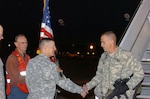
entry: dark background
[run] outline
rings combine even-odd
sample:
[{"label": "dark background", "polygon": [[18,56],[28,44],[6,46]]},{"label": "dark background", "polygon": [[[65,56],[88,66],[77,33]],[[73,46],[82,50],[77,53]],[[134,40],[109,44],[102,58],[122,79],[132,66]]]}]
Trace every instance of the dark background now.
[{"label": "dark background", "polygon": [[[103,50],[100,48],[99,37],[101,33],[111,30],[115,32],[118,38],[118,42],[121,37],[124,33],[130,23],[138,5],[141,0],[50,0],[51,24],[58,50],[61,54],[62,55],[58,54],[59,63],[64,72],[64,74],[77,84],[82,85],[88,81],[94,76],[96,71],[99,58]],[[40,28],[42,18],[43,10],[43,0],[0,0],[0,24],[2,24],[4,28],[4,40],[1,41],[0,56],[3,60],[5,65],[5,60],[14,48],[13,44],[15,35],[22,33],[26,35],[28,39],[29,43],[27,53],[32,57],[36,56],[36,51],[38,47]],[[80,95],[69,93],[60,88],[58,89],[62,92],[58,94],[57,99],[82,99]],[[89,56],[83,56],[89,48],[89,44],[95,45],[94,52],[95,50],[95,55]],[[83,53],[82,55],[75,57],[70,56],[66,56],[66,54],[61,53],[66,53],[68,52],[73,54],[79,51]],[[86,99],[94,99],[93,90],[91,90]],[[125,17],[126,14],[130,16]],[[7,45],[10,44],[10,46]]]},{"label": "dark background", "polygon": [[[88,43],[93,43],[99,46],[99,37],[101,33],[110,30],[115,31],[118,37],[119,38],[120,38],[132,18],[134,12],[137,7],[137,6],[141,0],[50,0],[50,5],[51,19],[52,29],[54,33],[54,37],[59,50],[60,51],[67,49],[71,49],[72,44],[78,45],[77,46],[77,47],[83,50],[87,48]],[[4,28],[4,39],[2,42],[2,48],[6,50],[1,50],[1,56],[7,56],[13,49],[14,48],[13,43],[15,35],[21,33],[25,34],[27,37],[29,42],[28,53],[35,57],[36,53],[36,50],[38,46],[39,36],[40,32],[40,28],[42,16],[43,6],[43,0],[1,0],[0,3],[0,24],[2,24]],[[127,14],[131,16],[127,18],[123,15]],[[9,44],[12,46],[8,47],[8,45]]]}]

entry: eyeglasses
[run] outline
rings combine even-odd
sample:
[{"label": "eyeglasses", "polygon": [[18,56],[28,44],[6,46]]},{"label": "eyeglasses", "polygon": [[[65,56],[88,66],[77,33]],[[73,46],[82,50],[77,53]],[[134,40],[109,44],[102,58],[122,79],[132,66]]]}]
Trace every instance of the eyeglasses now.
[{"label": "eyeglasses", "polygon": [[28,44],[28,42],[16,42],[19,43],[24,44]]}]

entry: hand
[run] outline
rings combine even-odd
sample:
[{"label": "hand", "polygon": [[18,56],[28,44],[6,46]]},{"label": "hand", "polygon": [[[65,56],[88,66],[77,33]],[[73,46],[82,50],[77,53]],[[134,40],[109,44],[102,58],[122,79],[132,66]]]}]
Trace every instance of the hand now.
[{"label": "hand", "polygon": [[88,90],[87,86],[85,85],[83,85],[83,90],[88,94],[89,93]]},{"label": "hand", "polygon": [[87,94],[85,91],[84,91],[82,93],[81,91],[81,95],[84,99]]},{"label": "hand", "polygon": [[88,87],[87,89],[86,85],[83,85],[83,93],[82,91],[81,95],[84,99],[85,97],[88,93]]},{"label": "hand", "polygon": [[58,72],[63,72],[63,71],[59,66],[56,68]]}]

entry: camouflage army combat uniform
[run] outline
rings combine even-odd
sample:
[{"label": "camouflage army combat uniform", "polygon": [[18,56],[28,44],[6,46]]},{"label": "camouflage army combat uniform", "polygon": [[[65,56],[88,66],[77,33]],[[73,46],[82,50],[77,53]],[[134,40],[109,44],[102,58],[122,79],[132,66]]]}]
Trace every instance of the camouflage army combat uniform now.
[{"label": "camouflage army combat uniform", "polygon": [[1,59],[0,60],[0,99],[6,99],[5,92],[5,83],[4,74],[3,71],[4,73],[3,68],[3,63]]},{"label": "camouflage army combat uniform", "polygon": [[54,95],[56,90],[56,84],[62,88],[68,91],[73,93],[77,93],[79,94],[83,91],[82,87],[80,87],[74,83],[69,79],[63,76],[63,77],[60,76],[56,68],[56,63],[55,65],[52,61],[51,63],[50,60],[47,56],[42,55],[44,54],[39,54],[39,55],[29,61],[26,72],[27,72],[26,77],[26,82],[29,92],[29,94],[27,99],[54,99]]},{"label": "camouflage army combat uniform", "polygon": [[[133,76],[131,78],[127,83],[129,89],[126,93],[129,99],[133,99],[133,95],[135,91],[134,89],[139,82],[143,79],[144,75],[142,67],[140,63],[131,53],[121,49],[122,48],[117,48],[116,52],[112,54],[111,55],[106,52],[103,53],[99,61],[95,77],[93,77],[91,81],[85,85],[87,86],[89,90],[96,86],[95,90],[94,91],[95,95],[99,97],[99,99],[102,99],[102,96],[106,96],[106,95],[108,92],[108,90],[113,90],[114,88],[114,86],[113,85],[116,80],[120,78],[129,78],[133,73]],[[123,96],[122,94],[121,99],[126,99],[124,95]],[[116,95],[113,99],[117,99]]]}]

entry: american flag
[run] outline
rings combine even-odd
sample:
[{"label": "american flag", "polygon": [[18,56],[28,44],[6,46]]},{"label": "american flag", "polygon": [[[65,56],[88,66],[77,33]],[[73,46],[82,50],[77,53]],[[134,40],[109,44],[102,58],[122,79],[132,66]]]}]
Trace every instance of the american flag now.
[{"label": "american flag", "polygon": [[54,36],[53,37],[53,32],[51,27],[50,16],[49,4],[49,0],[43,0],[45,1],[44,4],[43,18],[42,20],[40,34],[40,40],[43,38],[53,38]]},{"label": "american flag", "polygon": [[[49,3],[49,0],[44,0],[44,6],[43,10],[44,8],[43,12],[43,16],[41,25],[40,36],[40,40],[43,38],[54,38],[53,33],[51,26],[50,17]],[[40,53],[39,47],[36,52],[37,54],[41,54]]]}]

